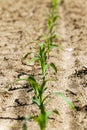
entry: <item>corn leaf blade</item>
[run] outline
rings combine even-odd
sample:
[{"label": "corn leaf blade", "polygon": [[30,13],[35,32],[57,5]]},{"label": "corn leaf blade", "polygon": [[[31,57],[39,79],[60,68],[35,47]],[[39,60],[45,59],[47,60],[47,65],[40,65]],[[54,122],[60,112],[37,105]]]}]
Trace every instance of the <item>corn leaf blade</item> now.
[{"label": "corn leaf blade", "polygon": [[72,110],[75,110],[75,106],[74,105],[63,93],[59,92],[55,92],[55,94],[63,98],[64,100],[69,106]]},{"label": "corn leaf blade", "polygon": [[40,59],[37,57],[35,57],[31,59],[27,64],[29,64],[38,60]]},{"label": "corn leaf blade", "polygon": [[56,109],[54,109],[53,112],[54,113],[58,115],[60,115],[58,110]]},{"label": "corn leaf blade", "polygon": [[28,55],[32,54],[28,52],[29,53],[27,53],[23,56],[23,60],[25,60],[28,56]]},{"label": "corn leaf blade", "polygon": [[23,130],[27,130],[27,126],[25,122],[23,125]]},{"label": "corn leaf blade", "polygon": [[39,99],[34,96],[32,102],[33,100],[33,103],[37,104],[39,107],[40,105],[41,104]]},{"label": "corn leaf blade", "polygon": [[33,89],[36,95],[37,96],[38,96],[39,86],[39,85],[35,79],[34,77],[30,76],[29,78],[28,76],[28,81],[31,86]]},{"label": "corn leaf blade", "polygon": [[50,65],[54,70],[56,74],[57,72],[57,68],[54,63],[50,63]]}]

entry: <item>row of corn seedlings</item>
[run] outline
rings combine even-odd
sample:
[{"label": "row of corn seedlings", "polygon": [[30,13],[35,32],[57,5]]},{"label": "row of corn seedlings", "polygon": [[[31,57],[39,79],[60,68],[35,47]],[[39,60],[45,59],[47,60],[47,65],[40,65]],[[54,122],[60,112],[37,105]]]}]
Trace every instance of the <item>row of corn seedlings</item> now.
[{"label": "row of corn seedlings", "polygon": [[[59,114],[58,110],[54,109],[56,110],[48,111],[46,110],[46,106],[49,102],[49,95],[50,94],[46,95],[46,90],[48,89],[46,85],[49,80],[47,77],[47,71],[48,73],[50,66],[57,74],[57,68],[54,63],[50,63],[48,62],[49,60],[50,53],[54,47],[58,47],[57,46],[54,42],[57,36],[56,36],[54,27],[56,26],[56,21],[58,17],[57,13],[59,2],[58,4],[58,0],[52,0],[51,4],[51,8],[49,16],[47,21],[48,25],[48,34],[45,38],[44,42],[38,44],[39,48],[38,46],[36,53],[35,51],[34,56],[32,59],[31,58],[28,64],[32,62],[38,63],[41,69],[41,74],[40,81],[36,81],[38,80],[34,77],[36,76],[29,75],[28,78],[20,79],[21,80],[26,80],[31,87],[32,87],[34,92],[34,96],[32,98],[32,102],[38,106],[39,110],[38,114],[36,115],[31,115],[27,117],[25,117],[25,123],[23,125],[23,130],[27,130],[27,126],[26,122],[32,119],[36,122],[37,122],[40,128],[40,130],[45,130],[46,128],[47,123],[50,115],[53,113]],[[60,96],[65,100],[72,109],[76,109],[75,108],[72,102],[68,99],[60,92],[53,92],[52,94]],[[23,58],[24,61],[28,56],[31,53],[27,53]]]}]

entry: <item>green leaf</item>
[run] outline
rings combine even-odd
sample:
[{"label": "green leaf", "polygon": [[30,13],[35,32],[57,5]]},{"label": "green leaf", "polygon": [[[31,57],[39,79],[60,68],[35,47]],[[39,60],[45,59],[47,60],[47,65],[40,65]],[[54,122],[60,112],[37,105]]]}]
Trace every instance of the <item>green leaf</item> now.
[{"label": "green leaf", "polygon": [[29,53],[27,53],[23,56],[23,60],[25,60],[28,56],[28,55],[32,53],[27,52]]},{"label": "green leaf", "polygon": [[27,126],[25,122],[23,125],[23,130],[27,130]]},{"label": "green leaf", "polygon": [[57,74],[57,68],[54,63],[51,63],[50,65],[54,70]]},{"label": "green leaf", "polygon": [[44,80],[46,81],[43,81],[41,85],[40,89],[41,93],[45,87],[46,84],[48,80]]},{"label": "green leaf", "polygon": [[43,74],[45,77],[48,67],[47,63],[45,66],[44,64],[44,70]]},{"label": "green leaf", "polygon": [[47,99],[49,98],[50,94],[48,94],[43,100],[43,102]]},{"label": "green leaf", "polygon": [[41,87],[42,88],[44,88],[45,84],[46,86],[47,81],[48,80],[44,81],[43,80]]},{"label": "green leaf", "polygon": [[69,106],[72,110],[75,110],[75,106],[74,105],[63,93],[59,92],[55,92],[55,94],[63,98],[64,100]]},{"label": "green leaf", "polygon": [[34,91],[36,96],[38,96],[39,92],[39,85],[35,79],[34,77],[30,76],[28,78],[29,85],[30,84]]},{"label": "green leaf", "polygon": [[28,78],[19,78],[18,81],[28,81]]},{"label": "green leaf", "polygon": [[29,64],[38,60],[40,59],[37,57],[35,57],[31,59],[27,64]]},{"label": "green leaf", "polygon": [[44,36],[41,35],[37,37],[36,40],[36,41],[39,40]]},{"label": "green leaf", "polygon": [[59,115],[59,114],[58,110],[54,109],[54,110],[46,112],[47,113],[47,117],[48,117],[54,113],[58,115]]},{"label": "green leaf", "polygon": [[39,45],[41,48],[42,49],[44,47],[44,43],[40,43]]},{"label": "green leaf", "polygon": [[54,9],[56,9],[57,8],[58,0],[53,0],[52,3]]},{"label": "green leaf", "polygon": [[52,49],[57,47],[59,46],[55,44],[51,44],[50,47]]},{"label": "green leaf", "polygon": [[56,34],[52,33],[50,37],[50,38],[54,39],[57,38]]},{"label": "green leaf", "polygon": [[34,96],[32,102],[33,100],[33,103],[37,104],[39,107],[40,105],[41,104],[39,99],[38,98]]},{"label": "green leaf", "polygon": [[47,112],[47,116],[48,118],[51,114],[52,116],[53,111],[47,111],[46,114]]},{"label": "green leaf", "polygon": [[56,21],[58,16],[56,15],[54,16],[53,17],[53,22],[55,22]]},{"label": "green leaf", "polygon": [[58,110],[56,109],[54,109],[53,112],[54,113],[58,115],[60,115]]}]

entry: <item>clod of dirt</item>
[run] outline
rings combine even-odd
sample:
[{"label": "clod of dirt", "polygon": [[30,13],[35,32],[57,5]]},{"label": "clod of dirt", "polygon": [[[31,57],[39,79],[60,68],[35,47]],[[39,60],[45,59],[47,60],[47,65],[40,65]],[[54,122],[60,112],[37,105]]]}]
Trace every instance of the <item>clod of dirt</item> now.
[{"label": "clod of dirt", "polygon": [[80,107],[82,106],[75,106],[76,110],[79,111],[83,111],[87,112],[87,105],[83,105],[85,106]]},{"label": "clod of dirt", "polygon": [[70,76],[72,77],[78,77],[82,78],[83,76],[87,75],[87,67],[83,66],[81,69],[77,70],[75,70],[75,73]]},{"label": "clod of dirt", "polygon": [[19,99],[15,99],[15,101],[18,105],[22,106],[27,105],[27,104],[19,101]]},{"label": "clod of dirt", "polygon": [[66,92],[72,95],[77,96],[77,94],[71,90],[69,89],[67,89]]}]

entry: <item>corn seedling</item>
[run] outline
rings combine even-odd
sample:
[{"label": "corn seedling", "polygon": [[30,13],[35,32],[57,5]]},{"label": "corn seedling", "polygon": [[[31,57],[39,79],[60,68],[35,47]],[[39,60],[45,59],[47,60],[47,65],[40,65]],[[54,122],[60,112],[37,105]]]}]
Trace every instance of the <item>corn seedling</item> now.
[{"label": "corn seedling", "polygon": [[[40,130],[45,130],[46,128],[47,123],[49,118],[52,113],[54,113],[58,115],[59,115],[59,112],[55,109],[51,111],[47,111],[46,109],[46,105],[49,103],[50,95],[57,95],[63,98],[70,107],[71,109],[75,110],[75,108],[72,102],[65,96],[60,92],[54,92],[49,95],[48,93],[46,96],[45,91],[46,91],[48,87],[47,88],[46,83],[50,80],[48,79],[47,78],[47,70],[48,72],[50,65],[54,70],[56,74],[57,72],[57,68],[54,63],[48,63],[49,56],[49,52],[55,47],[57,47],[58,46],[54,44],[54,40],[56,39],[56,35],[54,31],[53,32],[54,28],[55,24],[56,26],[56,22],[57,16],[58,18],[56,11],[57,13],[58,0],[52,0],[52,9],[48,19],[48,28],[49,32],[48,36],[45,36],[45,41],[42,43],[40,43],[38,48],[34,55],[34,57],[29,60],[28,64],[30,64],[32,62],[37,62],[39,65],[41,69],[41,77],[38,82],[35,77],[36,76],[29,75],[28,78],[24,79],[18,79],[21,80],[26,80],[33,90],[34,92],[34,96],[32,98],[32,103],[37,105],[39,109],[39,113],[37,115],[33,115],[26,117],[25,118],[25,122],[23,126],[23,130],[27,130],[26,120],[27,121],[28,121],[32,119],[37,122],[40,128]],[[23,57],[23,61],[24,60],[32,53],[28,53]]]},{"label": "corn seedling", "polygon": [[55,47],[59,47],[57,45],[53,44],[55,39],[57,38],[57,37],[54,31],[54,27],[58,24],[56,24],[56,21],[58,17],[57,13],[58,5],[58,0],[52,0],[52,9],[51,10],[47,21],[49,34],[45,39],[46,44],[48,49],[48,58],[49,56],[49,52]]},{"label": "corn seedling", "polygon": [[[32,115],[26,119],[25,117],[25,120],[29,120],[32,119],[37,122],[40,127],[40,130],[45,130],[46,128],[47,123],[50,115],[53,113],[59,114],[59,113],[56,109],[51,111],[46,111],[46,106],[48,103],[48,101],[49,95],[44,96],[45,91],[47,88],[46,83],[50,80],[46,79],[47,70],[49,67],[50,66],[54,69],[57,74],[57,69],[54,63],[52,63],[48,64],[47,61],[47,49],[44,43],[41,43],[39,46],[38,52],[37,52],[35,57],[30,60],[30,62],[33,61],[37,61],[39,64],[41,68],[42,72],[42,78],[40,79],[41,81],[41,83],[37,82],[37,81],[33,76],[29,76],[28,78],[22,80],[26,80],[33,90],[34,91],[34,95],[32,99],[32,102],[37,105],[40,111],[38,115]],[[72,109],[74,109],[74,105],[61,93],[57,92],[55,92],[55,95],[58,95],[62,97],[68,104]],[[26,122],[25,124],[24,122],[23,129],[23,130],[27,130]],[[25,58],[29,55],[27,54],[26,54]]]}]

